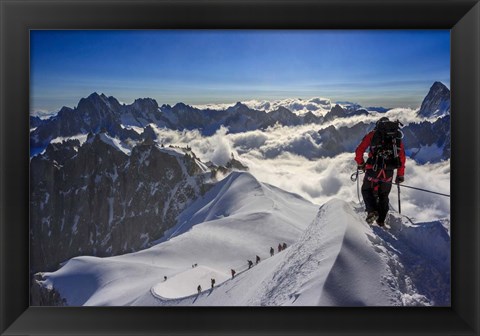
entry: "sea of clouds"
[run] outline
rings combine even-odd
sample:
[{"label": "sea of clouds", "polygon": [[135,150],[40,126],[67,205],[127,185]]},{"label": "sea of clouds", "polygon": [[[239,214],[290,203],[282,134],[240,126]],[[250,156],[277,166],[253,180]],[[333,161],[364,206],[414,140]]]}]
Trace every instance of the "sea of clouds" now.
[{"label": "sea of clouds", "polygon": [[[313,98],[290,98],[279,100],[254,100],[242,101],[242,103],[252,109],[268,112],[276,111],[279,107],[284,107],[297,114],[300,115],[310,112],[319,116],[325,115],[334,106],[329,98],[323,98],[315,97]],[[195,105],[196,108],[203,109],[224,110],[236,104],[234,103],[227,103],[223,104],[217,104]]]},{"label": "sea of clouds", "polygon": [[[320,205],[332,198],[337,198],[358,203],[357,183],[351,181],[350,177],[356,170],[356,164],[354,160],[354,153],[343,153],[333,158],[317,156],[322,146],[318,141],[318,130],[327,126],[307,125],[292,127],[278,125],[269,129],[230,134],[227,128],[221,128],[212,136],[204,136],[198,131],[179,131],[156,128],[159,140],[168,145],[190,146],[196,155],[204,162],[210,161],[218,165],[225,165],[233,156],[249,167],[249,171],[260,181],[270,184],[290,192],[295,193],[316,204]],[[401,203],[402,213],[419,222],[450,218],[450,198],[411,189],[401,188]],[[446,194],[450,194],[450,161],[431,164],[418,164],[407,157],[405,180],[403,184]],[[391,111],[388,117],[414,121],[413,111],[402,109],[402,111]],[[397,188],[394,186],[390,195],[390,202],[394,210],[398,208]],[[335,126],[355,124],[354,120],[336,121]],[[369,122],[363,115],[362,122]],[[360,187],[363,177],[360,176]],[[411,114],[412,119],[405,115]],[[373,121],[378,119],[371,117]]]}]

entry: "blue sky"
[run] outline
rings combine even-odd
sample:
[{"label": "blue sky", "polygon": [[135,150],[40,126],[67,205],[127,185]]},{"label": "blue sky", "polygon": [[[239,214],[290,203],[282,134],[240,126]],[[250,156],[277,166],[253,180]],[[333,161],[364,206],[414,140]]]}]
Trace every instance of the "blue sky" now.
[{"label": "blue sky", "polygon": [[148,97],[156,99],[159,104],[183,102],[188,104],[227,103],[255,99],[272,99],[324,97],[337,101],[349,100],[368,106],[401,107],[418,107],[434,81],[440,81],[450,87],[450,34],[449,30],[357,31],[300,30],[296,31],[260,30],[204,30],[100,31],[46,31],[31,31],[31,111],[57,111],[63,106],[75,107],[80,99],[94,92],[103,93],[130,104],[135,98]]}]

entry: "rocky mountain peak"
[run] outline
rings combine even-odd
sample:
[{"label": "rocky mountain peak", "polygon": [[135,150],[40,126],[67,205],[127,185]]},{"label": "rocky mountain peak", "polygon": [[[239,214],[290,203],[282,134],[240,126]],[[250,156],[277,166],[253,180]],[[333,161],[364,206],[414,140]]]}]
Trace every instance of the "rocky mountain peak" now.
[{"label": "rocky mountain peak", "polygon": [[346,111],[338,104],[336,104],[331,110],[332,113],[335,113],[341,115],[341,114],[345,114]]},{"label": "rocky mountain peak", "polygon": [[149,98],[139,98],[134,101],[133,105],[143,110],[158,109],[158,104],[155,99]]},{"label": "rocky mountain peak", "polygon": [[109,110],[111,105],[107,98],[104,94],[100,95],[96,92],[91,93],[87,98],[83,98],[79,101],[77,109],[78,110],[82,112],[89,112],[92,110]]},{"label": "rocky mountain peak", "polygon": [[442,83],[437,81],[433,83],[427,95],[422,102],[420,109],[418,112],[418,116],[427,118],[432,117],[441,117],[450,114],[450,90]]},{"label": "rocky mountain peak", "polygon": [[67,115],[73,112],[74,110],[68,107],[64,106],[60,109],[60,110],[57,115],[59,117],[66,115]]},{"label": "rocky mountain peak", "polygon": [[431,85],[430,91],[436,91],[440,90],[441,91],[445,91],[449,92],[448,88],[442,83],[438,81],[435,81],[432,86]]},{"label": "rocky mountain peak", "polygon": [[346,115],[346,111],[338,104],[336,104],[325,116],[325,121],[330,121],[336,119],[334,118],[339,118],[347,116]]},{"label": "rocky mountain peak", "polygon": [[287,108],[283,106],[279,106],[274,112],[281,114],[284,114],[289,115],[294,113],[292,112]]},{"label": "rocky mountain peak", "polygon": [[246,105],[240,102],[238,102],[233,106],[231,107],[227,110],[239,111],[250,110],[250,108]]},{"label": "rocky mountain peak", "polygon": [[189,108],[189,106],[182,102],[178,102],[180,103],[176,103],[173,107],[174,110],[183,110]]}]

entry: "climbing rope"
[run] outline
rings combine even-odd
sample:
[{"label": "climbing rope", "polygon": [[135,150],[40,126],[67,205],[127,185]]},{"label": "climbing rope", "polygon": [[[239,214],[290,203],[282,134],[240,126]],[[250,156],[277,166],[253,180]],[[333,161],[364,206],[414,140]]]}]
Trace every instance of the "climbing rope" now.
[{"label": "climbing rope", "polygon": [[[402,184],[397,183],[393,182],[385,181],[378,179],[372,179],[373,182],[384,183],[390,184],[393,185],[398,185],[401,187],[410,188],[408,189],[413,189],[425,192],[443,196],[448,197],[450,197],[450,195],[438,192],[420,188]],[[363,174],[364,172],[360,170],[356,170],[358,171],[356,172],[351,175],[351,179],[353,182],[357,181],[357,187],[358,185],[358,176],[359,174]],[[358,191],[358,186],[357,189]]]},{"label": "climbing rope", "polygon": [[351,176],[352,183],[353,182],[357,181],[357,195],[359,202],[360,206],[364,205],[363,204],[363,202],[360,197],[359,181],[358,177],[359,173],[359,169],[358,168],[355,174],[354,172]]}]

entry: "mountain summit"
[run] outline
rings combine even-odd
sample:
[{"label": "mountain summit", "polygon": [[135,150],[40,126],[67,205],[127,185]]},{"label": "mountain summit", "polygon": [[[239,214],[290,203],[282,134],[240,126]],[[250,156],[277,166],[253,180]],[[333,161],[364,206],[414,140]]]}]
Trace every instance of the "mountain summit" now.
[{"label": "mountain summit", "polygon": [[443,83],[439,82],[434,82],[427,95],[422,102],[421,107],[418,113],[418,116],[425,117],[441,117],[450,114],[450,91]]}]

